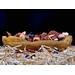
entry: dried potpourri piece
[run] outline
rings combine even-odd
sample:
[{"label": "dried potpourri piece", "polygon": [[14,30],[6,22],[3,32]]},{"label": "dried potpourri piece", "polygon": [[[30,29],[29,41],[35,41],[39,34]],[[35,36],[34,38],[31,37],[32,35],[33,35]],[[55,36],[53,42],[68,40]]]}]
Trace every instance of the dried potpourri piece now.
[{"label": "dried potpourri piece", "polygon": [[54,34],[55,34],[57,37],[60,33],[54,30],[53,30],[48,33],[49,35]]},{"label": "dried potpourri piece", "polygon": [[56,40],[58,40],[58,37],[60,33],[57,32],[53,30],[52,32],[51,30],[48,34],[49,39]]},{"label": "dried potpourri piece", "polygon": [[39,35],[35,35],[33,39],[33,41],[40,41],[40,39]]},{"label": "dried potpourri piece", "polygon": [[19,37],[21,34],[21,32],[18,33],[13,36]]},{"label": "dried potpourri piece", "polygon": [[42,32],[44,33],[40,34],[41,40],[47,40],[47,33],[46,32]]}]

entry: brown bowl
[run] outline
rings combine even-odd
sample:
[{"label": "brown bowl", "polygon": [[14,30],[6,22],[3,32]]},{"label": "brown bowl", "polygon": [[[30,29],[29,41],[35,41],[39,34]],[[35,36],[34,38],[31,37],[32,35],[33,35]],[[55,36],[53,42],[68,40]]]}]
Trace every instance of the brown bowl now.
[{"label": "brown bowl", "polygon": [[69,46],[71,45],[72,41],[72,36],[70,35],[68,36],[67,36],[62,40],[58,41],[54,40],[43,40],[35,41],[31,42],[23,39],[19,37],[14,36],[10,36],[6,37],[7,36],[2,36],[2,41],[4,45],[9,45],[13,47],[13,46],[22,45],[20,48],[20,49],[24,49],[26,47],[28,49],[37,50],[41,45],[45,45],[51,47],[51,48],[56,47],[60,49],[60,51],[64,50],[65,49]]}]

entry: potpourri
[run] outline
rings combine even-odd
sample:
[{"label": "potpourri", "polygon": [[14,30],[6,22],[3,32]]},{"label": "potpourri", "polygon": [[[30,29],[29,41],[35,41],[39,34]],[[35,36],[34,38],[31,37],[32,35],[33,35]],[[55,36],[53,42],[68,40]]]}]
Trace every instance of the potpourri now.
[{"label": "potpourri", "polygon": [[73,46],[71,46],[72,41],[72,37],[71,34],[70,36],[68,32],[64,32],[60,33],[53,30],[54,31],[47,32],[49,33],[44,32],[40,34],[35,34],[35,35],[32,33],[27,34],[26,31],[17,33],[18,34],[12,35],[11,33],[7,32],[8,36],[2,36],[2,38],[3,46],[0,46],[0,65],[68,65],[75,64],[75,47]]}]

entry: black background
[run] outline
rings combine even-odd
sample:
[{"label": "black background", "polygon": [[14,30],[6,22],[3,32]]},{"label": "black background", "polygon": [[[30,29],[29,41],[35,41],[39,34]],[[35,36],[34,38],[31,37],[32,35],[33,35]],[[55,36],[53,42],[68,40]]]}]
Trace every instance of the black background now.
[{"label": "black background", "polygon": [[28,33],[31,32],[36,33],[40,33],[44,31],[49,32],[47,31],[54,30],[61,32],[66,31],[70,33],[72,36],[73,34],[73,40],[74,38],[73,44],[75,44],[75,38],[74,40],[75,36],[75,26],[74,28],[75,22],[75,10],[69,9],[70,10],[64,9],[58,9],[60,10],[54,9],[22,9],[16,10],[18,9],[13,10],[15,9],[12,9],[8,10],[0,10],[2,12],[1,15],[3,12],[4,17],[3,15],[1,19],[0,17],[0,19],[2,23],[0,25],[0,37],[3,35],[5,35],[5,32],[8,31],[12,33],[13,34],[14,34],[21,31],[27,31]]}]

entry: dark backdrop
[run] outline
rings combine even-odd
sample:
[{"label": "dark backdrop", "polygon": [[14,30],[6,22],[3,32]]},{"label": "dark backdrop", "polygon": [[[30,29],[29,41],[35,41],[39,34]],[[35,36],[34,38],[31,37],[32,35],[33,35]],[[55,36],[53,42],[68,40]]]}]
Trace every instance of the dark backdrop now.
[{"label": "dark backdrop", "polygon": [[[74,38],[75,36],[74,36],[75,34],[75,27],[74,29],[75,21],[75,10],[67,10],[67,9],[65,10],[61,9],[63,10],[59,10],[55,9],[57,10],[47,9],[43,9],[45,10],[39,9],[41,10],[37,9],[25,9],[21,10],[23,9],[15,10],[17,9],[13,10],[14,9],[10,10],[10,9],[8,10],[0,10],[0,42],[1,40],[1,36],[6,34],[4,33],[7,31],[8,31],[12,33],[13,34],[17,33],[18,32],[27,30],[25,31],[29,32],[38,33],[45,31],[47,31],[47,32],[51,30],[55,30],[60,32],[65,31],[69,32],[72,36],[73,35]],[[74,42],[73,40],[73,44],[75,44]]]}]

